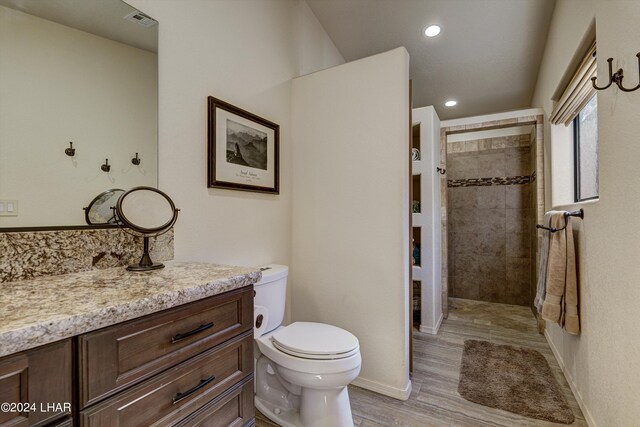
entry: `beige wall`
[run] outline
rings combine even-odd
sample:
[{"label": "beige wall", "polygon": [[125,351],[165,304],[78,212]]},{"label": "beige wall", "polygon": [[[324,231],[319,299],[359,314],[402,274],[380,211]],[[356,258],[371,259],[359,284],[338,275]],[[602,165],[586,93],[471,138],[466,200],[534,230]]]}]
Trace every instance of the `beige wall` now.
[{"label": "beige wall", "polygon": [[293,166],[292,320],[316,321],[334,324],[350,331],[358,337],[363,360],[361,373],[355,384],[405,400],[411,391],[408,371],[409,293],[409,57],[404,47],[293,80],[292,90]]},{"label": "beige wall", "polygon": [[[12,227],[85,224],[83,208],[98,194],[112,188],[128,189],[137,185],[157,185],[157,55],[152,53],[14,10],[0,5],[0,199],[18,200],[18,217],[0,217],[0,227]],[[77,155],[73,158],[64,155],[69,142],[73,140]],[[110,174],[100,171],[106,157],[112,166]],[[137,167],[130,162],[138,151],[143,162]]]},{"label": "beige wall", "polygon": [[[131,0],[131,4],[159,21],[159,74],[159,151],[160,187],[173,197],[181,212],[175,230],[175,258],[181,260],[193,260],[244,265],[258,265],[273,262],[289,264],[291,237],[291,195],[290,80],[301,72],[308,72],[345,62],[303,0],[256,0],[248,1],[226,0],[207,1],[195,0]],[[209,94],[280,124],[280,195],[273,195],[207,188],[207,116],[206,99]]]},{"label": "beige wall", "polygon": [[[637,258],[640,253],[640,229],[633,214],[640,209],[640,197],[637,191],[640,181],[637,171],[637,162],[640,157],[640,145],[636,142],[640,130],[638,92],[624,93],[614,87],[598,92],[600,201],[584,205],[585,221],[578,221],[580,306],[582,334],[576,337],[566,334],[556,326],[548,323],[547,335],[591,426],[637,426],[640,414],[637,397],[640,393],[640,327],[637,321],[640,304],[640,265]],[[600,77],[607,69],[606,58],[614,57],[614,68],[623,67],[629,85],[637,83],[637,54],[640,44],[640,34],[637,30],[637,23],[640,18],[640,1],[605,0],[558,0],[535,93],[534,105],[543,107],[548,117],[552,106],[550,99],[595,15]],[[550,141],[545,137],[548,154]]]}]

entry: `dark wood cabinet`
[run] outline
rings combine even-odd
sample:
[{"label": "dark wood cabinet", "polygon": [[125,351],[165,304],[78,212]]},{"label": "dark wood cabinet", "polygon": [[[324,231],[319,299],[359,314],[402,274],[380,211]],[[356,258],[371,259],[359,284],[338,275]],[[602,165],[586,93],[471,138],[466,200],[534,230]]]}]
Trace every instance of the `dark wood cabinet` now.
[{"label": "dark wood cabinet", "polygon": [[176,425],[175,427],[236,427],[249,426],[254,424],[255,411],[254,404],[254,398],[253,377],[249,377],[242,382],[231,389]]},{"label": "dark wood cabinet", "polygon": [[42,427],[71,414],[72,390],[72,343],[69,339],[5,357],[0,360],[0,403],[6,403],[10,404],[9,411],[0,411],[0,426],[19,426]]},{"label": "dark wood cabinet", "polygon": [[[253,287],[249,286],[197,301],[34,349],[0,358],[0,402],[36,404],[38,411],[12,412],[0,411],[0,427],[94,427],[205,426],[209,427],[250,426],[254,420],[253,389]],[[50,405],[60,404],[59,409]]]},{"label": "dark wood cabinet", "polygon": [[80,383],[79,396],[81,409],[101,400],[246,331],[253,329],[253,290],[240,289],[157,313],[80,336],[78,344],[79,348],[79,377]]},{"label": "dark wood cabinet", "polygon": [[110,427],[172,425],[200,408],[240,381],[253,373],[253,332],[249,331],[239,337],[192,358],[185,362],[81,412],[81,427]]}]

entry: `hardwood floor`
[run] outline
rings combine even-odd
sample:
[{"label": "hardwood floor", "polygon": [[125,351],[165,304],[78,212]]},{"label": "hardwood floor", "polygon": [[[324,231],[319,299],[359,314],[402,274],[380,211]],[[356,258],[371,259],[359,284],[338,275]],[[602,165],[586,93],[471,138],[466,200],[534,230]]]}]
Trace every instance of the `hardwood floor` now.
[{"label": "hardwood floor", "polygon": [[[499,344],[507,344],[535,349],[545,356],[576,418],[572,426],[586,427],[587,425],[571,391],[544,337],[537,332],[536,320],[528,307],[455,299],[449,299],[449,318],[444,321],[437,336],[414,331],[414,372],[412,376],[412,391],[409,401],[400,401],[353,386],[349,387],[354,423],[357,427],[387,427],[392,426],[415,427],[470,427],[501,426],[506,427],[527,426],[556,427],[564,425],[528,418],[502,410],[486,407],[466,400],[457,393],[458,380],[464,340],[469,339],[483,339]],[[256,426],[276,427],[259,413]]]}]

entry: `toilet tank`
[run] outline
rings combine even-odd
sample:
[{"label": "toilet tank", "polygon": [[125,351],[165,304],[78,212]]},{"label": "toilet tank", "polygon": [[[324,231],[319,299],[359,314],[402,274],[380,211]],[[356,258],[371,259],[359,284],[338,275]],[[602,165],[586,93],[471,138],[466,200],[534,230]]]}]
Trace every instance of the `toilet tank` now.
[{"label": "toilet tank", "polygon": [[272,331],[282,324],[284,318],[286,295],[286,288],[288,272],[288,267],[283,265],[272,264],[261,267],[262,279],[254,285],[255,294],[254,305],[259,305],[265,307],[268,311],[268,325],[264,333]]}]

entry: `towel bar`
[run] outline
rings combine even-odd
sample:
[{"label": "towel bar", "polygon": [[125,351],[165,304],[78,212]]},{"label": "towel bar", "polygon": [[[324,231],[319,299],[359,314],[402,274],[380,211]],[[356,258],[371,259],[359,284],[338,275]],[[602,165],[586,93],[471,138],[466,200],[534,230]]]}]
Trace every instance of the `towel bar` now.
[{"label": "towel bar", "polygon": [[567,217],[571,216],[572,217],[578,217],[582,219],[584,219],[584,212],[582,208],[581,209],[574,211],[569,211],[564,213],[565,224],[562,228],[547,227],[543,225],[537,224],[536,227],[538,229],[542,229],[547,230],[553,233],[563,230],[567,227]]}]

